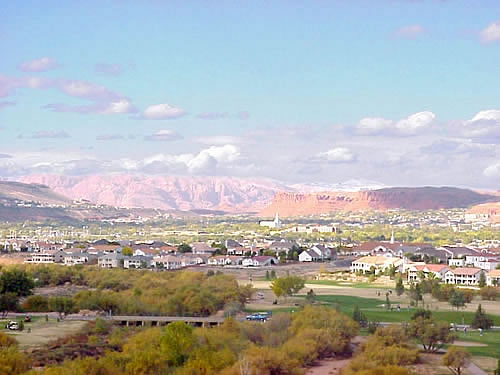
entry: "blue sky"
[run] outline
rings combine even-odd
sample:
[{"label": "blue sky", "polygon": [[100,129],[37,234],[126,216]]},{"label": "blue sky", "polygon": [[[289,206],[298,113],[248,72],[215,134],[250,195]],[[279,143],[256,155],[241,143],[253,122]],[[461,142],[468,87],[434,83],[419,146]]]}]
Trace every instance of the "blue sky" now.
[{"label": "blue sky", "polygon": [[14,179],[33,174],[87,175],[92,174],[203,175],[271,178],[290,183],[336,184],[351,180],[371,181],[392,186],[446,185],[494,189],[500,188],[500,4],[496,1],[480,1],[480,5],[465,1],[361,1],[156,1],[20,1],[2,5],[0,20],[0,178]]}]

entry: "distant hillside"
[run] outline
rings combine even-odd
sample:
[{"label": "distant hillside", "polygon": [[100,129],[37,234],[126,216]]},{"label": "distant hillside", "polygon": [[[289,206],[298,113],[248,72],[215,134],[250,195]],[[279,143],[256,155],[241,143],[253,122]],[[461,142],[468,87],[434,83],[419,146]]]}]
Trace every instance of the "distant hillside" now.
[{"label": "distant hillside", "polygon": [[286,186],[264,179],[249,179],[225,177],[202,177],[150,176],[121,175],[109,176],[69,176],[34,175],[24,177],[20,181],[30,183],[39,183],[47,185],[56,192],[74,199],[83,198],[95,203],[119,207],[145,207],[169,210],[203,210],[222,211],[231,213],[259,211],[269,203],[277,192],[290,189]]},{"label": "distant hillside", "polygon": [[30,184],[10,181],[0,181],[0,200],[18,200],[43,203],[44,204],[52,204],[63,205],[71,203],[71,199],[56,193],[46,185],[35,183],[28,183]]},{"label": "distant hillside", "polygon": [[271,217],[277,212],[282,216],[296,216],[320,214],[337,211],[382,210],[398,208],[412,210],[421,210],[451,208],[465,208],[477,204],[488,202],[500,201],[500,196],[478,193],[472,190],[449,187],[397,187],[366,191],[352,192],[341,192],[305,193],[284,192],[276,194],[271,204],[259,213],[260,215]]}]

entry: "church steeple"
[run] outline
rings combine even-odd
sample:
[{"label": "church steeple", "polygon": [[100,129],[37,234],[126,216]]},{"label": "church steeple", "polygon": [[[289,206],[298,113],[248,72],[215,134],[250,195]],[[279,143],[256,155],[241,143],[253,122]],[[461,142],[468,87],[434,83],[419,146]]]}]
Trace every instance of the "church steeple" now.
[{"label": "church steeple", "polygon": [[394,230],[392,230],[390,242],[390,244],[394,244],[395,243]]}]

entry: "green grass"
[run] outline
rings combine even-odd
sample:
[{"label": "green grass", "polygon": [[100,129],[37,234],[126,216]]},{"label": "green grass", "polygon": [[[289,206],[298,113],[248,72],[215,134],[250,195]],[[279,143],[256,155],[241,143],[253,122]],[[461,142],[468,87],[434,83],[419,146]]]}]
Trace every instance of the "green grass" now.
[{"label": "green grass", "polygon": [[334,281],[328,280],[307,280],[306,282],[307,284],[320,285],[341,286],[345,287],[373,289],[395,289],[386,285],[381,285],[374,283],[363,283],[361,282],[353,283],[347,280],[338,280]]},{"label": "green grass", "polygon": [[[401,311],[389,311],[384,308],[384,300],[372,298],[366,298],[353,296],[319,295],[315,299],[324,304],[339,308],[341,312],[351,317],[356,304],[365,315],[369,321],[390,322],[408,322],[411,318],[417,309],[413,308],[401,307]],[[462,324],[462,318],[465,324],[470,324],[474,314],[473,312],[451,311],[433,311],[432,313],[435,318],[439,320],[443,320],[452,323]],[[500,325],[500,316],[496,316],[490,315],[494,321],[494,325]],[[391,306],[396,307],[397,303]]]},{"label": "green grass", "polygon": [[468,351],[474,356],[483,356],[495,358],[500,358],[500,331],[484,331],[482,336],[480,336],[478,331],[473,330],[464,334],[463,332],[458,333],[458,340],[463,341],[470,341],[485,344],[488,346],[477,346],[479,347],[467,346],[463,348]]}]

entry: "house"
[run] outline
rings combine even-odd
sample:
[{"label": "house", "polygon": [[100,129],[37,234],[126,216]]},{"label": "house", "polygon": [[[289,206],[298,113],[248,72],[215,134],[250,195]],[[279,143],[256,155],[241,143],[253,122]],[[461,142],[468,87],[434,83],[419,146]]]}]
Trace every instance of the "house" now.
[{"label": "house", "polygon": [[221,255],[219,256],[213,256],[209,258],[207,264],[210,265],[217,266],[221,266],[230,265],[232,262],[230,257]]},{"label": "house", "polygon": [[165,256],[160,256],[154,257],[151,266],[155,268],[160,269],[170,270],[179,269],[183,267],[183,263],[181,259],[178,257],[171,255],[167,255]]},{"label": "house", "polygon": [[124,260],[124,268],[128,269],[131,268],[137,269],[144,268],[148,268],[151,266],[152,258],[151,256],[145,256],[137,255],[139,256],[126,257]]},{"label": "house", "polygon": [[387,254],[391,256],[395,256],[398,248],[399,244],[398,242],[391,243],[391,242],[370,241],[362,243],[357,246],[352,246],[351,253],[354,255],[364,256],[371,255],[382,255]]},{"label": "house", "polygon": [[69,266],[81,264],[89,264],[92,260],[96,259],[96,255],[90,254],[85,252],[81,252],[79,253],[75,253],[65,254],[63,258],[63,260],[64,264]]},{"label": "house", "polygon": [[453,246],[445,245],[447,246],[442,246],[437,249],[446,252],[448,258],[452,258],[459,259],[464,258],[464,260],[467,255],[475,255],[479,252],[472,248],[464,246]]},{"label": "house", "polygon": [[451,267],[464,267],[465,265],[465,259],[463,258],[449,258],[448,261],[448,265]]},{"label": "house", "polygon": [[248,258],[244,258],[242,261],[242,265],[246,267],[253,267],[268,266],[278,264],[279,262],[277,258],[270,256],[253,256],[255,257]]},{"label": "house", "polygon": [[486,281],[487,285],[492,286],[500,286],[500,269],[496,269],[494,270],[490,270],[486,275]]},{"label": "house", "polygon": [[45,250],[41,252],[34,253],[28,258],[23,262],[28,263],[42,264],[53,263],[63,263],[65,254],[62,250]]},{"label": "house", "polygon": [[415,282],[419,280],[419,275],[421,271],[424,274],[426,278],[429,278],[429,274],[430,276],[437,279],[443,280],[445,279],[445,275],[449,268],[447,265],[435,264],[428,264],[424,265],[418,265],[410,266],[407,271],[408,277],[408,282]]},{"label": "house", "polygon": [[288,253],[294,246],[298,246],[293,242],[292,242],[284,240],[279,240],[281,241],[275,241],[270,244],[269,249],[270,250],[275,252],[277,256],[281,253],[284,252],[288,255]]},{"label": "house", "polygon": [[473,267],[480,268],[487,271],[496,269],[497,266],[500,265],[500,256],[494,254],[480,253],[481,254],[470,255],[466,255],[465,260],[465,265],[472,265]]},{"label": "house", "polygon": [[192,249],[192,253],[195,254],[211,255],[217,251],[218,249],[212,247],[206,243],[202,242],[195,242],[190,245]]},{"label": "house", "polygon": [[447,284],[466,285],[479,285],[480,274],[484,272],[484,271],[478,268],[463,267],[459,267],[454,269],[452,268],[445,272],[445,281]]},{"label": "house", "polygon": [[124,266],[124,260],[129,257],[127,257],[122,255],[122,254],[116,252],[105,254],[98,258],[98,266],[104,268],[123,268]]},{"label": "house", "polygon": [[352,262],[351,268],[351,272],[357,272],[370,273],[372,272],[376,274],[383,273],[387,269],[393,266],[398,270],[403,263],[403,259],[397,257],[379,256],[366,256],[356,260]]},{"label": "house", "polygon": [[320,256],[314,251],[312,249],[308,249],[301,252],[298,257],[299,262],[310,262],[322,260]]},{"label": "house", "polygon": [[230,239],[229,239],[225,241],[225,246],[227,250],[227,254],[230,255],[244,255],[247,250],[238,242],[234,240]]}]

